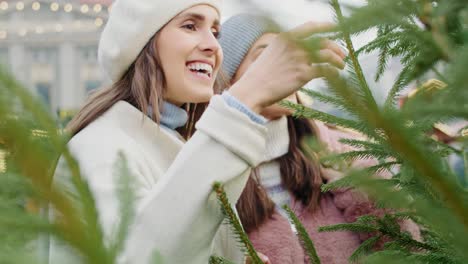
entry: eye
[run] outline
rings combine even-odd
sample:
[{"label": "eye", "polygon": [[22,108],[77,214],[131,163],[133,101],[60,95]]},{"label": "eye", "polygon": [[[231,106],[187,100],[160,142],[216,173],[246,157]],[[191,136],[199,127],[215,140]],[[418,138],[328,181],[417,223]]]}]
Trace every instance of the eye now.
[{"label": "eye", "polygon": [[196,31],[196,27],[194,23],[189,23],[191,24],[186,24],[181,27],[191,31]]},{"label": "eye", "polygon": [[217,39],[219,39],[221,35],[221,34],[218,30],[214,29],[212,32],[213,36]]}]

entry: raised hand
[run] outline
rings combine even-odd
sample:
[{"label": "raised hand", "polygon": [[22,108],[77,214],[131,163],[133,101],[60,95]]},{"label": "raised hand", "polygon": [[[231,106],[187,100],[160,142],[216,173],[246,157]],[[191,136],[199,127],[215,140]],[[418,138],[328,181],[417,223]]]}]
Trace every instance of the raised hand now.
[{"label": "raised hand", "polygon": [[330,40],[324,39],[320,42],[320,50],[316,52],[313,56],[307,51],[303,44],[304,39],[314,34],[329,31],[335,26],[332,24],[321,24],[308,22],[287,32],[279,34],[273,42],[266,48],[255,62],[251,65],[247,71],[230,89],[230,93],[252,109],[254,112],[260,113],[262,109],[290,95],[314,78],[322,77],[324,72],[329,71],[337,71],[337,68],[343,69],[345,65],[344,61],[345,53],[338,44]]}]

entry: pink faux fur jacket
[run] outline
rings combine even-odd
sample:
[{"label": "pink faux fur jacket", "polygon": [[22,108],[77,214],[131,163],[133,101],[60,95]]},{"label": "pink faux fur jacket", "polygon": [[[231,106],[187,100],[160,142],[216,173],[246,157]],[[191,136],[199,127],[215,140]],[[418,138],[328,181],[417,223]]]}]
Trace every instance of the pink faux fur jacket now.
[{"label": "pink faux fur jacket", "polygon": [[[340,223],[353,222],[360,216],[370,214],[381,216],[385,213],[383,209],[379,209],[362,194],[350,189],[322,194],[319,207],[313,214],[304,209],[300,202],[293,199],[291,207],[305,227],[314,243],[322,264],[334,264],[349,263],[348,259],[357,247],[371,235],[368,234],[360,234],[349,232],[332,232],[320,233],[316,230],[322,226],[331,225]],[[256,250],[267,256],[273,264],[290,264],[309,263],[308,258],[301,246],[298,239],[291,229],[289,221],[277,212],[258,229],[248,234]],[[337,141],[341,138],[357,138],[355,135],[329,127],[319,122],[315,122],[319,132],[319,137],[323,143],[327,144],[329,150],[333,152],[343,152],[352,149]],[[414,238],[420,240],[419,226],[410,221],[401,221],[401,227],[412,234]],[[352,167],[368,167],[376,162],[372,160],[360,160],[353,163]],[[389,177],[389,175],[379,175],[383,177]]]}]

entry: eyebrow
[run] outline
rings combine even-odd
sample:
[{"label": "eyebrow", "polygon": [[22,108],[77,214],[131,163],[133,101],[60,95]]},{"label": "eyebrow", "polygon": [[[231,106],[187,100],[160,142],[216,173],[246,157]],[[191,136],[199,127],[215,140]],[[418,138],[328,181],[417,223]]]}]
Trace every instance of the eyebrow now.
[{"label": "eyebrow", "polygon": [[[205,16],[198,13],[185,13],[187,14],[183,14],[180,18],[181,19],[193,18],[193,19],[201,21],[205,21],[206,19],[206,17]],[[219,26],[220,24],[220,23],[219,19],[216,19],[213,24],[216,26]]]},{"label": "eyebrow", "polygon": [[256,46],[254,50],[255,51],[266,48],[268,45],[269,44],[261,44],[263,45]]}]

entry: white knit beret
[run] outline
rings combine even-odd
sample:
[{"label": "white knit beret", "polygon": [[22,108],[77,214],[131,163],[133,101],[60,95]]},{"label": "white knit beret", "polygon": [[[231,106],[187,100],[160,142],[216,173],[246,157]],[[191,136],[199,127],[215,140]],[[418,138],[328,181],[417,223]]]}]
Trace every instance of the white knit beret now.
[{"label": "white knit beret", "polygon": [[100,65],[110,80],[114,82],[118,81],[137,57],[141,51],[154,34],[158,31],[175,16],[186,9],[199,4],[206,4],[214,7],[220,14],[222,0],[116,0],[112,6],[108,21],[101,35],[98,50],[98,58]]}]

